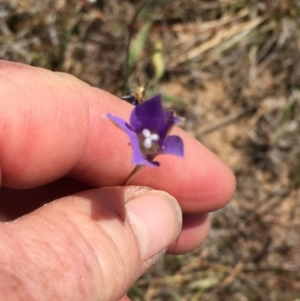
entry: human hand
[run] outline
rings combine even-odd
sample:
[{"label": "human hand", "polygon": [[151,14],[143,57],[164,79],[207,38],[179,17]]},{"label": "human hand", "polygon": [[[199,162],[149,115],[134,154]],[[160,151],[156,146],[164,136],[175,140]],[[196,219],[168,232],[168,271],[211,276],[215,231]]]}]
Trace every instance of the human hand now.
[{"label": "human hand", "polygon": [[186,253],[198,247],[205,239],[209,230],[208,212],[218,209],[226,204],[234,192],[235,180],[232,173],[220,159],[183,131],[177,128],[173,131],[184,140],[185,159],[169,156],[161,156],[156,159],[162,163],[160,168],[143,168],[132,180],[133,186],[119,187],[131,171],[131,152],[126,135],[104,117],[107,112],[128,119],[132,106],[105,92],[90,86],[67,74],[55,73],[43,69],[2,61],[0,65],[0,155],[0,213],[2,221],[0,225],[0,300],[106,300],[127,300],[125,295],[130,286],[156,261],[165,249],[172,254]]}]

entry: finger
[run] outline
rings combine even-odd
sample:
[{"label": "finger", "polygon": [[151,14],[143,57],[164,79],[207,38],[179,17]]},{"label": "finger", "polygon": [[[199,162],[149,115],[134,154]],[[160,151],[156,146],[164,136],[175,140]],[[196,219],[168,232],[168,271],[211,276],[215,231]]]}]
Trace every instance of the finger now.
[{"label": "finger", "polygon": [[200,214],[195,215],[183,215],[183,223],[182,230],[177,238],[169,247],[167,252],[174,255],[183,254],[193,251],[197,248],[200,247],[207,237],[210,229],[210,220],[207,214]]},{"label": "finger", "polygon": [[87,300],[119,300],[142,273],[159,258],[159,254],[173,242],[181,228],[181,211],[175,199],[166,193],[135,187],[119,188],[94,189],[58,200],[12,222],[0,224],[0,233],[2,241],[0,245],[0,300],[72,300],[76,301]]},{"label": "finger", "polygon": [[[46,70],[13,63],[4,62],[0,63],[0,141],[1,145],[0,160],[2,175],[2,184],[7,187],[20,188],[26,188],[35,187],[56,180],[65,175],[69,175],[90,185],[100,187],[104,186],[121,185],[132,169],[131,160],[131,152],[126,135],[103,116],[108,113],[117,115],[128,120],[132,106],[103,91],[93,88],[71,76],[54,73]],[[225,204],[233,194],[235,183],[234,176],[224,163],[202,145],[178,128],[173,131],[184,139],[185,154],[184,159],[170,156],[161,156],[157,158],[162,165],[158,168],[144,168],[134,179],[132,183],[164,190],[175,196],[181,204],[182,209],[188,212],[205,212],[217,209]]]},{"label": "finger", "polygon": [[126,295],[122,297],[119,301],[131,301],[131,299]]},{"label": "finger", "polygon": [[[5,221],[9,221],[21,216],[27,214],[41,206],[46,202],[81,191],[91,188],[82,183],[69,178],[64,178],[59,181],[54,182],[42,187],[29,190],[15,190],[4,188],[0,189],[0,211],[2,216],[0,220]],[[183,215],[183,223],[182,230],[176,240],[168,249],[168,253],[173,254],[182,254],[193,251],[203,243],[208,234],[210,227],[209,219],[207,214],[195,214],[191,215]]]}]

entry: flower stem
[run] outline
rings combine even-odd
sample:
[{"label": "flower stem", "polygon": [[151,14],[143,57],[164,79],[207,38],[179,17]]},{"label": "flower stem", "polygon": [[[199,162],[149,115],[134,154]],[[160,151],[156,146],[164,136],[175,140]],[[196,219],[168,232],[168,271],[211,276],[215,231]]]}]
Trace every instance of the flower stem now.
[{"label": "flower stem", "polygon": [[142,165],[136,165],[125,181],[124,184],[124,186],[129,185],[130,182],[137,172],[141,170],[144,166]]}]

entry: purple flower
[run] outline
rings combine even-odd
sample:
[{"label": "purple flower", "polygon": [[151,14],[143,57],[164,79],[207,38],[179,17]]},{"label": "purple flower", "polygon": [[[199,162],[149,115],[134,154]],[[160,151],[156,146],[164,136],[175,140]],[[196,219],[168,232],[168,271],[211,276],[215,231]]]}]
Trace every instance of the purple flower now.
[{"label": "purple flower", "polygon": [[184,152],[182,139],[178,136],[174,135],[168,135],[173,126],[179,122],[180,122],[180,118],[174,116],[174,111],[163,109],[161,98],[161,94],[160,94],[138,105],[134,108],[130,117],[130,124],[120,118],[107,113],[107,117],[115,123],[119,127],[126,132],[130,139],[133,150],[133,156],[132,163],[138,165],[159,166],[159,162],[153,161],[156,156],[160,154],[170,154],[182,157]]}]

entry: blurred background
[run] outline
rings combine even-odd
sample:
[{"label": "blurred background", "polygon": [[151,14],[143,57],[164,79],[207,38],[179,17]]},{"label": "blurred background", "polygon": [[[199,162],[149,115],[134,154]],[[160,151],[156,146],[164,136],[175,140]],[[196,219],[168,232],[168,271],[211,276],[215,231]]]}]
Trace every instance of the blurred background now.
[{"label": "blurred background", "polygon": [[165,106],[174,108],[180,116],[185,117],[182,127],[223,159],[235,172],[237,179],[237,191],[231,203],[221,210],[212,214],[212,230],[210,236],[203,246],[191,254],[180,256],[165,256],[132,288],[129,294],[132,300],[161,301],[176,300],[231,301],[300,301],[300,53],[300,0],[160,0],[135,1],[99,0],[0,0],[0,58],[70,73],[94,86],[104,89],[120,97],[134,92],[139,85],[147,85],[147,96],[163,91]]}]

